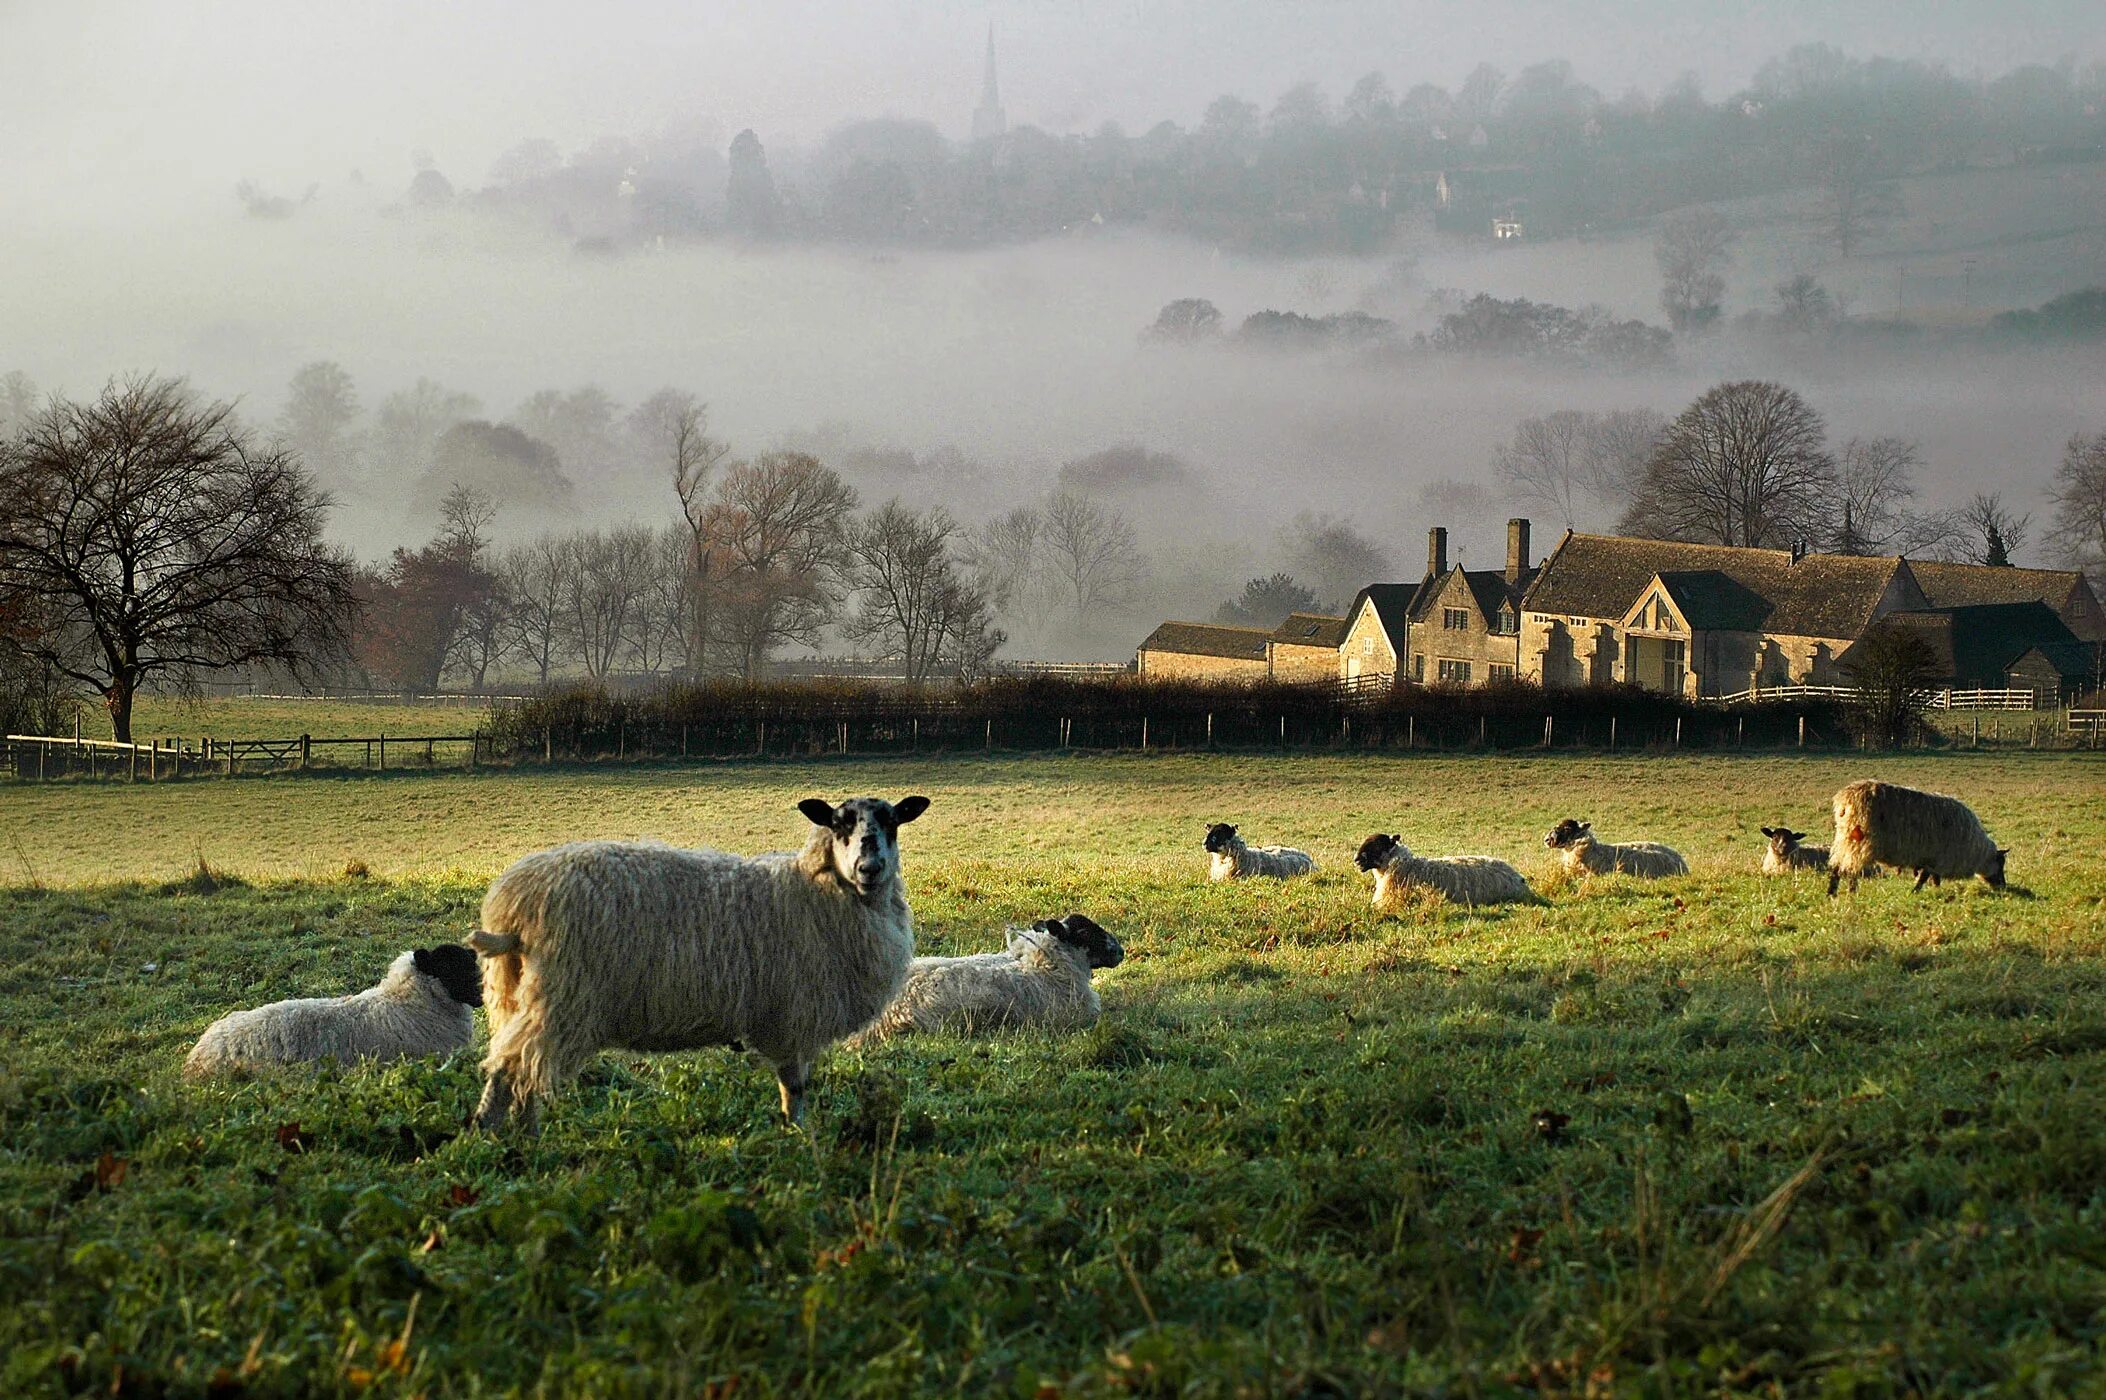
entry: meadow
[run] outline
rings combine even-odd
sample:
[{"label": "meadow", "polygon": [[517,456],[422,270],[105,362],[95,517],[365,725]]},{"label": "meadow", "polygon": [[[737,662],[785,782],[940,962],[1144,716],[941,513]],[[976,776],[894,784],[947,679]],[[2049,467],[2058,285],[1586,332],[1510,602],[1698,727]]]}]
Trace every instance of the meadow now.
[{"label": "meadow", "polygon": [[[0,788],[0,1394],[1193,1395],[2095,1392],[2106,1380],[2106,888],[2095,875],[2106,768],[2086,753],[1953,753],[1931,756],[1066,756],[692,764]],[[801,840],[797,797],[918,791],[935,800],[902,841],[923,952],[983,951],[1007,922],[1081,909],[1127,943],[1127,963],[1100,977],[1105,1019],[1084,1035],[914,1040],[822,1061],[801,1133],[775,1123],[772,1076],[732,1053],[604,1056],[527,1140],[461,1133],[479,1084],[473,1057],[192,1086],[176,1075],[187,1042],[228,1008],[369,986],[393,952],[466,933],[486,880],[516,854],[572,836],[650,836],[757,851]],[[1761,824],[1821,830],[1829,793],[1867,773],[1965,795],[2011,854],[2012,892],[1884,879],[1831,903],[1819,878],[1760,879]],[[1376,914],[1350,852],[1377,829],[1430,853],[1483,850],[1545,877],[1541,833],[1561,816],[1589,817],[1608,839],[1664,838],[1691,857],[1687,879],[1545,884],[1544,906]],[[1320,874],[1292,884],[1205,885],[1201,833],[1215,818],[1318,854]]]}]

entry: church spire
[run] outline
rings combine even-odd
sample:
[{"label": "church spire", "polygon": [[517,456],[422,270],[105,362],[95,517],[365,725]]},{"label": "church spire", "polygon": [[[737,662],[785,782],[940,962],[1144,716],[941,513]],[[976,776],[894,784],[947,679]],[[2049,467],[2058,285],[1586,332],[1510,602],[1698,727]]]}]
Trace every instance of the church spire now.
[{"label": "church spire", "polygon": [[1006,116],[1000,102],[997,75],[993,28],[991,21],[988,30],[983,86],[980,102],[973,114],[972,135],[974,140],[998,138],[1006,133]]}]

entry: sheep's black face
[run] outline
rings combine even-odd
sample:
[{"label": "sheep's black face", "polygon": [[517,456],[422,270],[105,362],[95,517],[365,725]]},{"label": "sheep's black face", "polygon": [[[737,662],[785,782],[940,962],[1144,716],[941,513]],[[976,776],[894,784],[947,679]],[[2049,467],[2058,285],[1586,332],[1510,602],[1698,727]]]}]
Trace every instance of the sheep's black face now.
[{"label": "sheep's black face", "polygon": [[1227,849],[1236,835],[1237,829],[1234,825],[1223,823],[1215,823],[1209,827],[1204,840],[1204,849],[1210,853],[1219,853]]},{"label": "sheep's black face", "polygon": [[1771,850],[1780,858],[1787,857],[1804,840],[1808,833],[1792,831],[1785,827],[1764,827],[1760,830],[1769,840]]},{"label": "sheep's black face", "polygon": [[1399,845],[1399,839],[1392,835],[1378,833],[1367,838],[1361,845],[1356,856],[1356,866],[1363,871],[1373,871],[1385,865]]},{"label": "sheep's black face", "polygon": [[472,950],[458,943],[413,951],[413,965],[418,973],[435,978],[453,1001],[472,1007],[482,1005],[482,983],[479,965]]},{"label": "sheep's black face", "polygon": [[1561,821],[1545,836],[1545,847],[1556,849],[1567,848],[1589,832],[1589,824],[1568,818]]},{"label": "sheep's black face", "polygon": [[1123,960],[1123,947],[1114,936],[1086,916],[1072,912],[1065,919],[1046,921],[1045,928],[1061,941],[1085,950],[1091,968],[1109,968],[1118,966]]},{"label": "sheep's black face", "polygon": [[919,816],[928,806],[928,798],[910,795],[896,805],[875,797],[851,798],[836,806],[816,797],[799,803],[800,810],[814,823],[831,832],[831,865],[837,877],[867,899],[883,892],[897,879],[899,868],[897,838],[898,826]]}]

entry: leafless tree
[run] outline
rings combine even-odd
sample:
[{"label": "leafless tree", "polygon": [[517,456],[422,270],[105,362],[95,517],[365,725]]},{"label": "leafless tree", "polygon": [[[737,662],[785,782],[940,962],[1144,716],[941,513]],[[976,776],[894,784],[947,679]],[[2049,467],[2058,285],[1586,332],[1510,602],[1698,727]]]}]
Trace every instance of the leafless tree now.
[{"label": "leafless tree", "polygon": [[654,555],[652,534],[646,526],[628,525],[606,530],[577,531],[567,540],[572,559],[562,618],[574,654],[592,679],[605,679],[633,643],[635,633],[647,609]]},{"label": "leafless tree", "polygon": [[695,598],[691,575],[691,540],[685,526],[675,525],[652,533],[652,550],[646,587],[631,634],[631,656],[636,670],[649,674],[691,673],[692,622],[689,614]]},{"label": "leafless tree", "polygon": [[1777,285],[1775,291],[1778,307],[1778,322],[1789,332],[1811,339],[1827,332],[1837,320],[1838,310],[1830,293],[1810,274],[1801,273]]},{"label": "leafless tree", "polygon": [[9,634],[8,644],[102,695],[117,740],[130,741],[133,703],[141,685],[158,677],[184,683],[206,672],[271,661],[298,672],[344,654],[354,605],[351,564],[322,539],[328,502],[290,453],[260,447],[235,424],[231,405],[197,401],[178,380],[139,378],[109,385],[92,404],[53,401],[0,459],[0,604],[12,599],[48,622],[33,633]]},{"label": "leafless tree", "polygon": [[354,427],[359,413],[357,394],[350,374],[334,361],[321,360],[302,365],[293,375],[276,431],[287,447],[298,454],[304,466],[326,481],[347,483],[355,471],[359,444]]},{"label": "leafless tree", "polygon": [[455,486],[442,501],[442,526],[433,546],[456,564],[471,583],[445,660],[467,674],[472,689],[483,690],[490,670],[506,651],[505,622],[506,599],[492,561],[489,529],[498,514],[496,503],[485,493],[468,486]]},{"label": "leafless tree", "polygon": [[406,485],[415,480],[432,465],[433,451],[439,437],[454,425],[475,418],[481,411],[480,401],[472,395],[448,390],[431,380],[420,378],[412,388],[389,395],[381,404],[376,416],[373,462],[375,469],[392,481]]},{"label": "leafless tree", "polygon": [[1768,381],[1738,381],[1718,385],[1697,399],[1673,421],[1654,453],[1620,528],[1627,534],[1743,546],[1781,547],[1829,538],[1836,509],[1834,460],[1825,445],[1825,425],[1819,413],[1794,391]]},{"label": "leafless tree", "polygon": [[1877,153],[1867,138],[1839,136],[1825,143],[1817,154],[1815,171],[1819,195],[1815,214],[1823,236],[1846,258],[1850,257],[1865,238],[1902,213],[1902,202],[1896,185],[1882,176]]},{"label": "leafless tree", "polygon": [[2059,556],[2066,564],[2097,574],[2106,568],[2106,432],[2093,435],[2074,435],[2068,442],[2049,494],[2056,508],[2049,538]]},{"label": "leafless tree", "polygon": [[1641,408],[1614,410],[1588,415],[1582,462],[1591,492],[1605,505],[1617,511],[1627,507],[1639,485],[1646,467],[1670,421],[1655,409]]},{"label": "leafless tree", "polygon": [[504,551],[496,563],[500,590],[506,601],[503,635],[510,651],[534,669],[538,683],[546,686],[562,655],[566,600],[570,597],[576,561],[566,537],[547,535]]},{"label": "leafless tree", "polygon": [[1042,510],[1044,551],[1048,569],[1063,603],[1070,606],[1077,626],[1087,626],[1104,613],[1116,613],[1127,607],[1145,572],[1131,526],[1121,517],[1076,492],[1059,490],[1048,497]]},{"label": "leafless tree", "polygon": [[1327,514],[1301,512],[1279,531],[1279,544],[1295,576],[1308,582],[1325,607],[1341,611],[1364,585],[1391,577],[1395,568],[1391,555],[1346,522]]},{"label": "leafless tree", "polygon": [[1730,262],[1730,250],[1736,235],[1723,217],[1709,207],[1697,207],[1671,216],[1662,223],[1653,253],[1662,278],[1661,304],[1674,331],[1681,332],[1704,327],[1719,317],[1725,286],[1723,272]]},{"label": "leafless tree", "polygon": [[1043,621],[1050,599],[1048,570],[1044,547],[1045,519],[1035,507],[1021,506],[983,522],[965,546],[970,570],[998,614],[1031,628]]},{"label": "leafless tree", "polygon": [[855,492],[832,470],[805,453],[777,452],[730,466],[719,481],[702,518],[708,561],[712,636],[721,636],[737,657],[743,675],[755,680],[775,647],[795,644],[814,645],[843,600],[841,572],[846,562],[845,527],[856,502]]},{"label": "leafless tree", "polygon": [[1845,443],[1837,461],[1835,531],[1826,543],[1837,553],[1852,555],[1932,552],[1950,532],[1950,522],[1944,518],[1919,515],[1909,508],[1916,495],[1915,477],[1923,462],[1915,443],[1892,436],[1873,438],[1853,438]]},{"label": "leafless tree", "polygon": [[640,444],[669,471],[687,530],[686,588],[689,595],[681,610],[689,629],[684,645],[689,670],[698,676],[705,665],[709,640],[710,551],[705,524],[709,503],[709,488],[717,470],[729,452],[729,444],[708,433],[707,405],[680,391],[667,389],[651,396],[631,416],[631,427]]},{"label": "leafless tree", "polygon": [[1965,541],[1965,556],[1970,562],[1997,567],[2011,567],[2014,563],[2013,556],[2022,549],[2030,534],[2031,517],[2014,512],[2002,502],[2000,493],[1978,493],[1957,513],[1959,527]]},{"label": "leafless tree", "polygon": [[1565,527],[1572,528],[1580,517],[1582,497],[1593,488],[1593,471],[1588,460],[1589,416],[1574,410],[1562,410],[1540,417],[1524,419],[1517,426],[1512,441],[1496,449],[1493,464],[1496,475],[1518,499],[1540,503],[1554,513]]},{"label": "leafless tree", "polygon": [[1004,638],[992,628],[986,591],[961,566],[958,551],[963,531],[941,506],[917,513],[892,500],[853,525],[847,534],[851,560],[847,579],[856,592],[857,609],[842,628],[851,643],[875,646],[883,655],[899,657],[909,683],[922,683],[941,663],[990,657]]},{"label": "leafless tree", "polygon": [[0,439],[10,438],[26,429],[36,413],[40,397],[32,380],[19,369],[0,375]]}]

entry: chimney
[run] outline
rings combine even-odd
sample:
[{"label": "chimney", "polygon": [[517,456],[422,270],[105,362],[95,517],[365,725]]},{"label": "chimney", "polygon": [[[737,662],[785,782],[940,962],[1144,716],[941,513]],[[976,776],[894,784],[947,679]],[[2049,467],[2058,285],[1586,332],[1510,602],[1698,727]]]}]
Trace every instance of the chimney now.
[{"label": "chimney", "polygon": [[1439,577],[1447,573],[1447,532],[1444,527],[1435,526],[1429,530],[1427,571],[1430,577]]},{"label": "chimney", "polygon": [[1524,518],[1511,518],[1508,523],[1508,536],[1506,578],[1509,585],[1517,585],[1530,566],[1530,521]]}]

